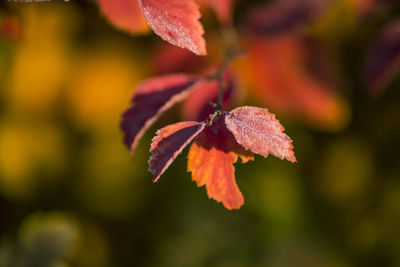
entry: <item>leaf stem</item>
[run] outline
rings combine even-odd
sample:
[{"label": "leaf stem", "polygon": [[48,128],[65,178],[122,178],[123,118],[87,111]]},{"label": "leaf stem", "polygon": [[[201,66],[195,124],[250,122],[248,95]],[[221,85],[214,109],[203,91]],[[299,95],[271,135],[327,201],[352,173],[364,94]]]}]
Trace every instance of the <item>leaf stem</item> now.
[{"label": "leaf stem", "polygon": [[219,85],[218,90],[218,97],[217,102],[215,106],[215,110],[217,113],[221,113],[223,102],[224,92],[227,86],[224,80],[224,72],[228,64],[236,57],[240,54],[240,50],[238,47],[239,41],[238,43],[238,38],[237,33],[232,23],[221,25],[221,29],[224,43],[224,53],[221,64],[215,72],[214,77],[217,81]]}]

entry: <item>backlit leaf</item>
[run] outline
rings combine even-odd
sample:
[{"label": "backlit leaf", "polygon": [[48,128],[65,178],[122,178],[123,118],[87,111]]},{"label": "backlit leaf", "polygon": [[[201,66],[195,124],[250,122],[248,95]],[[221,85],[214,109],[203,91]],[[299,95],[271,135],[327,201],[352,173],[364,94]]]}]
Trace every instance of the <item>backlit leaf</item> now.
[{"label": "backlit leaf", "polygon": [[198,21],[201,16],[198,5],[193,2],[193,0],[138,0],[142,12],[148,23],[155,33],[170,43],[189,50],[198,55],[206,55],[205,41],[202,36],[204,32],[203,28],[199,21]]},{"label": "backlit leaf", "polygon": [[140,84],[133,96],[131,101],[133,106],[126,111],[122,116],[121,127],[124,133],[124,141],[127,146],[130,147],[132,155],[139,140],[144,133],[155,121],[162,113],[171,107],[171,106],[185,98],[194,88],[193,86],[196,80],[194,77],[185,75],[175,74],[154,78]]},{"label": "backlit leaf", "polygon": [[275,117],[275,116],[266,109],[246,106],[237,108],[226,115],[225,120],[226,126],[234,136],[237,142],[245,148],[250,150],[265,157],[271,154],[282,159],[286,159],[292,162],[296,162],[293,150],[292,140],[284,132],[283,134],[284,128]]},{"label": "backlit leaf", "polygon": [[123,30],[127,31],[131,33],[139,33],[144,32],[148,30],[148,26],[141,12],[137,0],[97,0],[99,6],[101,11],[108,20],[116,27]]},{"label": "backlit leaf", "polygon": [[227,130],[223,116],[216,118],[211,126],[206,127],[192,145],[189,152],[188,159],[188,171],[192,172],[192,179],[199,186],[205,185],[209,198],[212,198],[221,203],[228,209],[238,209],[244,204],[244,199],[235,181],[234,168],[233,164],[240,157],[243,163],[253,159],[252,153],[243,149],[235,140],[232,134]]},{"label": "backlit leaf", "polygon": [[155,183],[158,179],[169,166],[182,151],[205,127],[205,123],[191,122],[180,122],[165,127],[157,131],[156,135],[153,139],[150,150],[153,154],[149,161],[149,169],[153,176],[153,180]]}]

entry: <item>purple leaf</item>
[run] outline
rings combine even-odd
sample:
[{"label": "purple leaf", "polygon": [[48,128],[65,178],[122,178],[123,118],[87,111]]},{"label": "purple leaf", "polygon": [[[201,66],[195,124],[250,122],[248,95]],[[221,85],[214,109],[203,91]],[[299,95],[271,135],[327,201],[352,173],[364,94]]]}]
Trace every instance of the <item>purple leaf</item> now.
[{"label": "purple leaf", "polygon": [[272,4],[262,7],[255,8],[248,16],[248,24],[252,30],[258,34],[267,35],[273,35],[282,33],[306,26],[313,21],[328,7],[332,0],[275,0]]},{"label": "purple leaf", "polygon": [[151,126],[160,115],[176,103],[184,99],[193,89],[197,79],[191,76],[178,74],[154,78],[144,82],[139,85],[133,96],[132,101],[133,106],[126,110],[122,117],[120,125],[122,130],[124,133],[124,142],[130,148],[132,155],[139,140],[147,129]]},{"label": "purple leaf", "polygon": [[153,176],[153,182],[156,182],[159,178],[175,159],[181,152],[205,127],[205,123],[191,122],[180,122],[175,124],[169,125],[157,131],[156,135],[153,139],[150,150],[153,154],[149,161],[149,169]]}]

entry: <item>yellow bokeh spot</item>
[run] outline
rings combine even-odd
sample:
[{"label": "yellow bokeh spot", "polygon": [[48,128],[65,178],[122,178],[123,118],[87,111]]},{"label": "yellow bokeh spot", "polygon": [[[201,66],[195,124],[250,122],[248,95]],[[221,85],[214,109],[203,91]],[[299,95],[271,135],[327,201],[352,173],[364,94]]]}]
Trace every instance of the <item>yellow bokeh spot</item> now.
[{"label": "yellow bokeh spot", "polygon": [[135,65],[135,57],[130,53],[129,48],[116,44],[108,44],[101,47],[96,48],[91,51],[84,54],[79,58],[79,62],[74,72],[72,81],[68,89],[71,103],[72,111],[77,122],[83,125],[97,126],[103,128],[117,127],[122,113],[129,105],[130,98],[139,79],[143,74],[143,69]]},{"label": "yellow bokeh spot", "polygon": [[[0,193],[14,199],[24,199],[35,193],[35,191],[41,182],[47,182],[42,177],[37,174],[50,173],[54,173],[62,170],[64,162],[63,157],[63,144],[62,135],[59,130],[49,125],[44,125],[8,122],[0,125]],[[57,174],[51,176],[56,178]]]},{"label": "yellow bokeh spot", "polygon": [[43,6],[23,5],[20,9],[23,30],[21,40],[15,52],[10,72],[8,83],[10,90],[8,104],[11,109],[19,113],[46,113],[51,111],[56,105],[58,100],[70,67],[70,62],[68,54],[68,40],[70,29],[73,25],[70,21],[68,7],[60,7],[56,5]]}]

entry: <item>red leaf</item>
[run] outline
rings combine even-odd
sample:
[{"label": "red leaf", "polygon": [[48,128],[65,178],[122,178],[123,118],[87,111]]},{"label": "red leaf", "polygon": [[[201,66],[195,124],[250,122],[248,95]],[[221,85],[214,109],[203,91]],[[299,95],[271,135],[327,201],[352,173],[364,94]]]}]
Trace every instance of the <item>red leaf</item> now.
[{"label": "red leaf", "polygon": [[[203,121],[209,117],[209,115],[213,113],[216,109],[209,103],[217,103],[219,84],[216,80],[205,80],[196,84],[196,88],[190,96],[184,101],[183,106],[183,117],[187,120]],[[227,71],[223,74],[223,79],[225,84],[225,88],[223,97],[222,110],[230,110],[234,104],[238,101],[239,96],[235,90],[235,83],[231,72]]]},{"label": "red leaf", "polygon": [[226,115],[225,120],[226,126],[234,136],[237,142],[245,148],[250,150],[265,157],[271,154],[282,159],[286,159],[292,162],[296,162],[293,150],[292,140],[283,132],[284,128],[275,117],[275,116],[266,109],[246,106],[237,108]]},{"label": "red leaf", "polygon": [[367,59],[365,73],[367,84],[371,93],[376,94],[380,92],[395,75],[399,69],[400,59],[400,19],[398,19],[385,26],[379,37],[372,44],[367,53]]},{"label": "red leaf", "polygon": [[243,197],[235,181],[233,162],[234,164],[240,155],[243,163],[253,159],[252,154],[241,147],[235,140],[233,136],[227,129],[225,125],[223,115],[215,119],[212,125],[204,129],[202,133],[195,140],[190,149],[188,157],[188,171],[192,172],[192,179],[199,186],[205,185],[209,198],[213,198],[218,202],[222,202],[227,209],[238,209],[243,205],[244,201]]},{"label": "red leaf", "polygon": [[136,0],[97,0],[99,6],[102,12],[109,21],[116,27],[131,33],[137,33],[144,32],[148,30],[148,26],[139,8],[139,6]]},{"label": "red leaf", "polygon": [[205,127],[205,123],[191,122],[182,122],[174,124],[165,127],[157,131],[156,135],[153,139],[150,150],[153,154],[149,161],[149,169],[153,176],[153,181],[156,182],[159,178],[175,159],[181,152]]},{"label": "red leaf", "polygon": [[233,0],[200,0],[200,2],[211,7],[215,12],[217,15],[219,20],[224,24],[226,24],[231,23],[232,17],[232,12]]},{"label": "red leaf", "polygon": [[175,104],[183,99],[193,90],[196,79],[190,76],[177,74],[173,75],[169,75],[151,79],[140,84],[133,96],[132,101],[133,106],[130,108],[122,115],[121,128],[125,134],[124,139],[125,144],[130,147],[132,155],[139,140],[144,133],[155,121],[161,114]]},{"label": "red leaf", "polygon": [[170,43],[189,50],[198,55],[206,55],[205,41],[202,36],[204,31],[202,26],[198,20],[201,16],[198,5],[191,0],[138,0],[142,12],[148,23],[155,33]]}]

